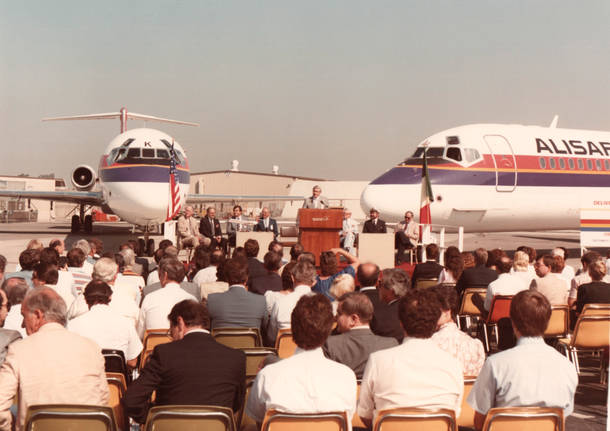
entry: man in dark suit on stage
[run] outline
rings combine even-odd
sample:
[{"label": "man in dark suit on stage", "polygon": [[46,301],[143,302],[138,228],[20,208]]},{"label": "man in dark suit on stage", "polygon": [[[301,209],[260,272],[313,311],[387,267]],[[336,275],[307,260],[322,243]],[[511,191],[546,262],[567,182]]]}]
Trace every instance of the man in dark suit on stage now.
[{"label": "man in dark suit on stage", "polygon": [[269,209],[266,207],[264,207],[261,212],[260,220],[258,222],[254,227],[254,231],[265,232],[273,232],[274,236],[274,241],[279,234],[279,232],[276,220],[271,218]]},{"label": "man in dark suit on stage", "polygon": [[475,267],[465,269],[459,279],[456,285],[456,288],[458,295],[462,295],[466,288],[476,287],[479,288],[486,288],[490,283],[498,278],[497,272],[487,267],[486,265],[488,258],[488,253],[486,249],[482,248],[477,248],[474,253],[475,259]]},{"label": "man in dark suit on stage", "polygon": [[412,284],[414,288],[416,285],[417,279],[431,279],[438,278],[443,268],[438,262],[439,254],[439,247],[434,243],[426,245],[426,262],[417,264],[415,267],[412,277]]},{"label": "man in dark suit on stage", "polygon": [[363,233],[387,233],[387,230],[385,222],[379,218],[379,211],[374,208],[370,208],[370,219],[365,222],[363,228]]},{"label": "man in dark suit on stage", "polygon": [[215,208],[209,207],[206,212],[206,216],[200,219],[199,232],[205,237],[210,239],[211,241],[210,247],[213,249],[218,246],[226,252],[227,239],[222,237],[222,231],[219,220],[214,216],[216,215]]},{"label": "man in dark suit on stage", "polygon": [[209,333],[210,319],[205,305],[192,300],[185,300],[175,304],[168,317],[170,324],[170,334],[174,341],[156,346],[149,360],[142,370],[141,376],[129,386],[123,400],[126,413],[140,423],[144,423],[150,406],[149,402],[152,392],[156,391],[155,405],[210,405],[223,406],[238,411],[242,405],[245,392],[245,354],[239,350],[226,347],[216,342]]},{"label": "man in dark suit on stage", "polygon": [[376,351],[399,345],[394,337],[384,337],[375,335],[370,329],[369,324],[373,316],[373,305],[370,300],[364,293],[351,292],[344,295],[338,299],[339,303],[336,317],[338,330],[341,334],[329,337],[323,346],[323,350],[326,357],[349,366],[356,375],[357,379],[362,379],[364,369],[370,354]]}]

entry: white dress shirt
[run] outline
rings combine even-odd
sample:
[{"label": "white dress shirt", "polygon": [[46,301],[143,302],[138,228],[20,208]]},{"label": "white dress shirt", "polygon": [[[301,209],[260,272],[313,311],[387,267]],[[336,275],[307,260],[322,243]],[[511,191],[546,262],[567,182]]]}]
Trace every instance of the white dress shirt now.
[{"label": "white dress shirt", "polygon": [[186,299],[196,300],[196,298],[182,289],[178,283],[170,282],[163,287],[145,296],[140,311],[140,315],[138,320],[137,329],[138,334],[142,339],[147,329],[165,329],[169,328],[169,322],[167,317],[174,305],[179,302]]},{"label": "white dress shirt", "polygon": [[498,278],[489,284],[486,295],[484,305],[485,310],[489,311],[493,297],[497,295],[515,295],[519,292],[529,288],[529,286],[523,278],[514,274],[507,273],[499,274]]},{"label": "white dress shirt", "polygon": [[21,312],[21,304],[15,304],[17,305],[12,305],[10,310],[8,313],[3,326],[4,329],[8,329],[15,330],[19,332],[23,338],[27,337],[26,329],[22,327],[23,319]]},{"label": "white dress shirt", "polygon": [[259,372],[253,384],[246,406],[246,414],[257,422],[262,422],[266,411],[272,409],[293,413],[315,413],[335,411],[345,411],[349,421],[352,417],[356,406],[357,387],[355,374],[349,367],[326,358],[320,347],[312,350],[304,350],[297,348],[294,355],[278,362],[267,366]]},{"label": "white dress shirt", "polygon": [[132,275],[124,275],[119,273],[116,278],[113,289],[113,291],[120,291],[127,296],[131,297],[133,301],[137,304],[139,304],[141,300],[141,291],[145,285],[144,279],[142,276]]},{"label": "white dress shirt", "polygon": [[202,269],[197,272],[193,279],[193,283],[200,285],[203,283],[209,283],[217,281],[217,267],[212,265]]},{"label": "white dress shirt", "polygon": [[119,315],[114,312],[109,305],[100,304],[96,304],[86,313],[68,322],[67,329],[95,341],[102,349],[114,349],[123,351],[128,361],[136,358],[142,350],[143,346],[136,332],[132,320]]},{"label": "white dress shirt", "polygon": [[55,290],[64,301],[68,310],[70,306],[71,306],[75,299],[72,292],[72,286],[68,286],[64,284],[62,284],[58,283],[54,285],[46,284],[43,286]]},{"label": "white dress shirt", "polygon": [[299,299],[304,295],[311,294],[311,288],[306,285],[299,285],[294,288],[294,291],[288,294],[277,297],[270,314],[268,332],[271,339],[274,339],[279,329],[291,328],[291,314]]},{"label": "white dress shirt", "polygon": [[406,337],[401,345],[371,353],[364,372],[357,412],[361,418],[372,419],[381,410],[400,407],[410,407],[436,409],[443,408],[454,410],[457,418],[459,416],[463,394],[463,380],[462,367],[458,360],[448,353],[440,349],[433,340]]},{"label": "white dress shirt", "polygon": [[152,271],[149,273],[147,278],[146,285],[150,285],[154,283],[160,282],[158,271],[156,268],[154,271]]},{"label": "white dress shirt", "polygon": [[[114,291],[114,285],[109,285],[113,291],[110,303],[109,305],[112,310],[119,315],[129,319],[133,322],[134,328],[137,323],[140,311],[138,306],[130,296],[126,295],[120,291]],[[72,305],[68,310],[67,316],[69,320],[73,319],[86,313],[89,309],[84,297],[84,293],[80,293],[72,304]]]}]

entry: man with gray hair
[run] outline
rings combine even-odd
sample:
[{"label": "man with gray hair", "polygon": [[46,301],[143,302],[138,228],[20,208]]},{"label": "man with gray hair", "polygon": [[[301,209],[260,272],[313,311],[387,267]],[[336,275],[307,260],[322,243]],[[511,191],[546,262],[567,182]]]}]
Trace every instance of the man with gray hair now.
[{"label": "man with gray hair", "polygon": [[104,360],[99,347],[95,342],[66,330],[66,304],[55,291],[45,286],[29,292],[26,296],[22,305],[22,312],[28,337],[20,342],[11,344],[5,362],[0,370],[0,430],[10,430],[12,419],[10,409],[15,395],[19,393],[19,400],[16,429],[20,431],[24,428],[27,406],[42,404],[74,404],[107,405],[109,398],[108,386],[106,381]]},{"label": "man with gray hair", "polygon": [[211,242],[210,238],[205,237],[199,233],[199,221],[193,217],[194,211],[192,206],[186,206],[184,209],[184,214],[179,217],[177,223],[178,239],[178,243],[182,248],[187,247],[195,247],[201,244],[209,246]]},{"label": "man with gray hair", "polygon": [[398,300],[402,297],[406,295],[410,285],[410,281],[407,274],[404,270],[397,268],[390,268],[382,271],[380,280],[377,287],[380,300],[388,306],[386,307],[375,309],[375,317],[371,329],[377,335],[396,338],[399,343],[404,339],[404,331],[400,325],[400,321],[398,315]]},{"label": "man with gray hair", "polygon": [[271,311],[267,333],[267,338],[269,343],[274,342],[279,329],[291,328],[291,314],[297,303],[301,297],[312,293],[311,288],[316,282],[316,276],[317,274],[315,266],[308,262],[298,262],[293,270],[294,290],[290,293],[280,296],[275,303]]},{"label": "man with gray hair", "polygon": [[83,269],[87,274],[91,274],[93,270],[93,265],[95,262],[91,255],[91,247],[89,243],[86,239],[81,239],[74,243],[73,248],[77,248],[83,251],[85,256],[85,260],[83,264]]},{"label": "man with gray hair", "polygon": [[123,257],[124,263],[124,268],[123,272],[118,274],[115,285],[134,300],[136,304],[139,304],[141,299],[141,291],[145,285],[145,281],[143,277],[134,272],[134,266],[136,262],[136,256],[134,251],[130,248],[124,248],[118,253]]}]

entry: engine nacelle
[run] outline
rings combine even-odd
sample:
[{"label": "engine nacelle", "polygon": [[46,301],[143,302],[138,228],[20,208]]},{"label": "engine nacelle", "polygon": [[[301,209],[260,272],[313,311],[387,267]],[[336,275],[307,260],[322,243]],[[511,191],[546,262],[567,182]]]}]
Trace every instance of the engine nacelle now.
[{"label": "engine nacelle", "polygon": [[90,190],[95,184],[97,177],[95,171],[90,167],[86,165],[80,165],[73,170],[71,177],[71,181],[74,186],[77,190]]}]

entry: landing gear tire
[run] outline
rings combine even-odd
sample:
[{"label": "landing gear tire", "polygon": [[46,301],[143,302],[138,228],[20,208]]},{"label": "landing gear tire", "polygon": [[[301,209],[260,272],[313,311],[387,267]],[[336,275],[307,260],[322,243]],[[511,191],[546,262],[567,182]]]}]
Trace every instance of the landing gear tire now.
[{"label": "landing gear tire", "polygon": [[92,216],[90,215],[86,215],[84,219],[84,229],[85,233],[89,234],[92,233],[93,227],[93,223]]},{"label": "landing gear tire", "polygon": [[149,257],[153,256],[155,248],[154,239],[150,238],[149,238],[146,245],[146,253]]},{"label": "landing gear tire", "polygon": [[71,233],[78,233],[80,230],[81,226],[80,217],[77,215],[73,215],[71,219]]}]

